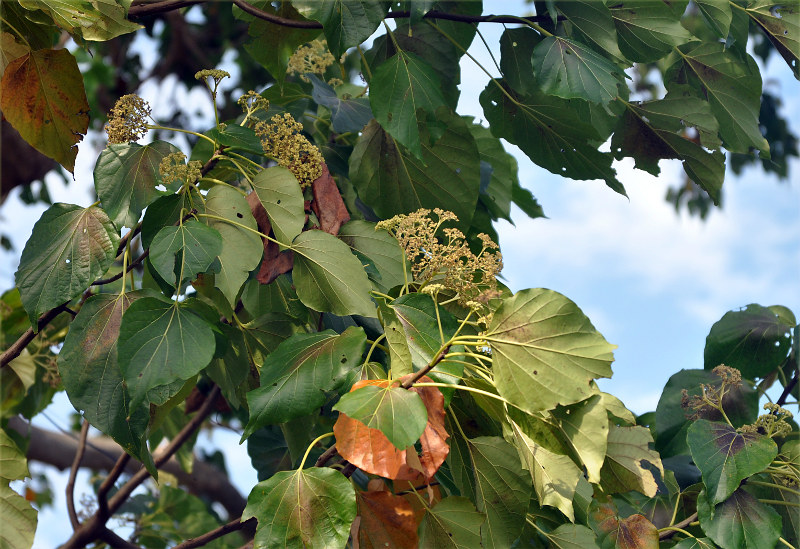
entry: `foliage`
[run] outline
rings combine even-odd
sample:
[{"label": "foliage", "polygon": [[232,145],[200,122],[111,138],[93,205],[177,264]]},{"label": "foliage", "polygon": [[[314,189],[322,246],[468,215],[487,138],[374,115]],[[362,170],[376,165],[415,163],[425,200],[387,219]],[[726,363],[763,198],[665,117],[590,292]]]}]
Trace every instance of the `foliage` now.
[{"label": "foliage", "polygon": [[[512,202],[533,218],[544,214],[536,199],[518,183],[516,164],[501,140],[518,145],[532,161],[562,177],[600,180],[624,195],[612,162],[630,156],[638,168],[658,175],[660,159],[680,159],[688,179],[719,204],[727,152],[770,159],[771,137],[790,143],[785,126],[761,133],[764,108],[759,68],[746,48],[750,24],[798,75],[796,7],[763,0],[672,2],[579,0],[535,2],[536,17],[483,17],[478,2],[375,2],[340,0],[205,5],[247,30],[248,65],[267,69],[238,102],[222,89],[227,72],[209,68],[194,74],[211,95],[216,124],[198,130],[155,120],[143,99],[122,92],[105,125],[110,143],[97,160],[93,178],[99,202],[86,207],[55,203],[41,216],[23,252],[13,288],[2,295],[2,502],[4,515],[19,517],[3,532],[3,547],[31,546],[36,511],[8,485],[26,476],[25,439],[8,426],[14,416],[34,417],[63,389],[85,424],[100,430],[146,467],[123,480],[125,456],[96,488],[98,506],[81,522],[69,494],[74,531],[64,547],[80,547],[96,541],[122,546],[238,546],[227,533],[239,530],[259,547],[537,547],[752,547],[797,546],[800,473],[797,426],[785,405],[790,395],[797,399],[800,328],[791,310],[757,305],[728,313],[709,330],[703,371],[679,371],[667,384],[656,412],[635,418],[618,399],[599,390],[594,380],[612,375],[613,349],[576,304],[556,291],[538,288],[512,293],[496,280],[502,264],[491,222],[509,218]],[[85,87],[74,54],[53,46],[58,31],[72,36],[79,57],[164,12],[176,15],[181,2],[87,0],[77,3],[20,1],[3,4],[3,114],[29,143],[71,171],[93,94]],[[217,420],[240,433],[261,480],[226,524],[207,502],[170,486],[179,480],[158,472],[173,455],[188,472],[196,433],[213,412]],[[489,128],[456,113],[460,60],[478,32],[476,22],[508,23],[499,44],[500,60],[480,97]],[[183,132],[192,138],[188,157],[169,141],[135,142],[151,132]],[[654,68],[664,92],[633,101],[647,87],[626,79]],[[122,540],[105,526],[114,515],[135,523],[130,541]],[[757,402],[775,384],[782,395],[759,417]],[[160,483],[130,497],[151,474]]]}]

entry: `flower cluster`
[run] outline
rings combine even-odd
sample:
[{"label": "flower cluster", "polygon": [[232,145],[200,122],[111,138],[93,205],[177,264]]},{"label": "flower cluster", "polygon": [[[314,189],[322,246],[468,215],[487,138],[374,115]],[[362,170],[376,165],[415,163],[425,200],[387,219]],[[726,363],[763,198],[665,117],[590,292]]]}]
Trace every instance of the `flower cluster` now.
[{"label": "flower cluster", "polygon": [[717,410],[724,414],[723,405],[723,400],[726,393],[731,389],[741,386],[741,382],[742,378],[739,370],[725,365],[719,365],[712,370],[713,374],[720,378],[721,382],[718,386],[707,384],[700,384],[701,391],[700,395],[689,395],[686,389],[682,390],[681,406],[686,410],[692,410],[687,415],[689,419],[697,419],[704,416],[713,410]]},{"label": "flower cluster", "polygon": [[270,102],[261,95],[252,90],[250,90],[238,99],[237,103],[243,110],[245,117],[242,124],[245,124],[256,113],[260,111],[266,112],[269,108]]},{"label": "flower cluster", "polygon": [[225,78],[229,78],[230,74],[226,71],[217,69],[205,69],[198,71],[195,75],[195,79],[199,81],[205,81],[207,86],[208,86],[207,78],[211,77],[214,82],[214,94],[220,82]]},{"label": "flower cluster", "polygon": [[477,235],[483,246],[478,254],[472,252],[462,232],[456,228],[441,227],[444,223],[458,220],[454,213],[438,209],[421,209],[407,215],[399,215],[377,224],[377,228],[385,229],[395,236],[411,264],[413,279],[425,285],[434,280],[443,287],[456,293],[460,303],[477,311],[483,310],[487,302],[497,294],[497,276],[502,268],[502,258],[497,245],[485,234]]},{"label": "flower cluster", "polygon": [[151,113],[151,107],[147,102],[137,95],[129,94],[120,98],[115,104],[108,116],[109,120],[105,127],[109,143],[126,143],[136,141],[147,133],[147,119]]},{"label": "flower cluster", "polygon": [[324,159],[318,148],[311,143],[302,133],[303,126],[288,113],[274,115],[268,123],[262,122],[257,123],[255,127],[255,134],[261,138],[261,144],[266,155],[274,159],[280,165],[290,170],[295,176],[300,184],[301,188],[306,188],[321,175]]},{"label": "flower cluster", "polygon": [[330,52],[327,47],[327,41],[316,39],[311,42],[298,48],[291,56],[288,63],[287,74],[298,75],[305,83],[310,81],[305,75],[310,73],[312,74],[323,75],[329,66],[335,62],[335,58]]},{"label": "flower cluster", "polygon": [[202,176],[201,171],[202,162],[198,161],[191,161],[187,164],[185,161],[186,157],[182,152],[175,152],[167,155],[162,158],[159,167],[159,171],[162,183],[166,188],[177,182],[181,185],[193,183]]},{"label": "flower cluster", "polygon": [[762,407],[770,413],[759,416],[754,424],[742,426],[738,431],[746,433],[757,433],[771,437],[784,437],[792,432],[792,426],[787,422],[793,418],[793,413],[773,403],[767,403]]}]

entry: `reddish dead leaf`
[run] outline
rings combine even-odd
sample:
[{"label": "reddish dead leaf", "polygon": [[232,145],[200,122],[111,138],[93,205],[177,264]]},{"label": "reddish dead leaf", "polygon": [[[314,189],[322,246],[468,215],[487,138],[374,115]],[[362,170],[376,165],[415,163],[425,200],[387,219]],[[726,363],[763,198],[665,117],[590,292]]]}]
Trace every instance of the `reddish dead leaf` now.
[{"label": "reddish dead leaf", "polygon": [[322,162],[322,174],[312,184],[313,200],[311,204],[311,208],[319,220],[321,229],[333,235],[337,235],[342,224],[350,220],[349,214],[334,179],[330,174],[326,164]]},{"label": "reddish dead leaf", "polygon": [[[422,451],[418,458],[422,466],[421,472],[429,479],[433,476],[445,460],[449,452],[449,445],[445,442],[449,435],[444,427],[445,416],[443,395],[437,387],[420,387],[412,386],[409,390],[418,393],[422,399],[428,413],[428,422],[420,439]],[[413,480],[417,475],[416,471],[407,466],[400,469],[397,479]],[[423,382],[434,382],[424,375],[419,381]],[[405,377],[399,381],[405,381]]]},{"label": "reddish dead leaf", "polygon": [[[420,473],[417,477],[411,480],[395,480],[393,483],[394,491],[408,502],[414,512],[415,520],[419,526],[428,508],[436,505],[442,498],[441,491],[437,483],[431,484],[434,479],[427,479]],[[427,506],[420,500],[420,496],[427,502]],[[414,490],[420,495],[414,495]]]},{"label": "reddish dead leaf", "polygon": [[390,547],[402,549],[415,549],[418,543],[417,532],[418,522],[411,506],[403,497],[397,496],[386,491],[358,492],[358,507],[361,520],[360,525],[359,540],[363,549],[372,549]]},{"label": "reddish dead leaf", "polygon": [[[264,252],[261,266],[256,278],[261,284],[269,284],[279,276],[291,270],[293,265],[293,253],[290,251],[280,251],[279,246],[273,242],[262,238],[264,246]],[[258,226],[258,230],[264,234],[270,235],[272,230],[266,211],[255,193],[250,193],[247,197],[247,201]]]},{"label": "reddish dead leaf", "polygon": [[76,144],[80,142],[87,131],[89,122],[89,108],[81,74],[74,56],[66,49],[53,50],[38,50],[19,57],[8,64],[0,82],[0,107],[4,116],[28,143],[42,153],[54,159],[69,171],[73,173],[77,149]]},{"label": "reddish dead leaf", "polygon": [[614,542],[615,549],[657,549],[659,545],[658,530],[647,518],[640,514],[635,514],[623,519],[618,517],[613,507],[605,504],[593,512],[593,518],[602,532],[606,533],[606,539]]}]

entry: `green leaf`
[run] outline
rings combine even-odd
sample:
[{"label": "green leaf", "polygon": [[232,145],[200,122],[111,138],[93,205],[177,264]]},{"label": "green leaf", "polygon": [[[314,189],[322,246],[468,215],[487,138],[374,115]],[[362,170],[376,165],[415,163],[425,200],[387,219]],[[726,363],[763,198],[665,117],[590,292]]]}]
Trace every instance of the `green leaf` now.
[{"label": "green leaf", "polygon": [[123,314],[118,343],[118,363],[131,396],[131,409],[135,409],[141,404],[149,401],[148,390],[190,379],[208,365],[214,355],[215,339],[211,326],[190,310],[177,303],[166,302],[156,298],[145,297],[133,302]]},{"label": "green leaf", "polygon": [[781,517],[773,508],[760,502],[743,488],[739,488],[724,502],[715,506],[709,502],[705,491],[700,492],[697,501],[697,512],[701,527],[707,536],[724,549],[759,549],[776,546],[781,532]]},{"label": "green leaf", "polygon": [[294,175],[286,168],[275,166],[261,171],[254,177],[252,182],[253,188],[266,211],[276,239],[284,245],[289,246],[293,239],[302,232],[305,221],[304,200],[300,186]]},{"label": "green leaf", "polygon": [[778,447],[771,438],[752,432],[740,432],[726,423],[714,422],[703,419],[699,419],[689,426],[687,440],[694,463],[700,468],[706,489],[706,496],[710,504],[715,505],[727,499],[739,486],[743,480],[764,470],[778,454]]},{"label": "green leaf", "polygon": [[0,34],[0,77],[10,62],[23,55],[28,54],[31,50],[30,46],[17,41],[15,35],[5,31],[1,31]]},{"label": "green leaf", "polygon": [[[378,271],[379,277],[371,277],[372,283],[379,291],[386,293],[392,288],[405,283],[404,269],[406,262],[403,252],[396,239],[384,230],[377,230],[374,223],[358,220],[354,220],[342,225],[337,236],[354,251],[359,253],[368,258]],[[411,272],[408,266],[406,272]]]},{"label": "green leaf", "polygon": [[612,425],[608,434],[607,456],[601,472],[603,490],[609,493],[622,493],[634,490],[653,498],[658,490],[657,479],[652,470],[658,470],[661,479],[664,475],[664,471],[659,453],[649,448],[653,441],[650,430],[642,426],[624,427]]},{"label": "green leaf", "polygon": [[566,407],[559,406],[552,414],[558,428],[566,439],[569,445],[585,466],[589,481],[596,484],[600,483],[600,472],[606,456],[608,428],[608,415],[601,395],[595,395],[586,400]]},{"label": "green leaf", "polygon": [[133,32],[144,27],[140,25],[127,20],[127,9],[120,2],[113,0],[49,0],[45,1],[29,0],[20,0],[20,5],[29,10],[41,10],[48,14],[58,26],[75,36],[90,41],[106,41],[121,35]]},{"label": "green leaf", "polygon": [[761,29],[792,70],[796,79],[800,79],[800,21],[800,9],[795,3],[770,0],[756,0],[748,3],[746,10],[748,15]]},{"label": "green leaf", "polygon": [[605,52],[619,62],[629,65],[620,50],[618,44],[617,33],[611,13],[602,0],[557,0],[555,4],[556,8],[571,24],[574,30],[587,42],[592,44],[601,51]]},{"label": "green leaf", "polygon": [[25,456],[4,430],[0,429],[0,492],[0,512],[6,522],[5,526],[0,529],[0,547],[11,549],[27,549],[32,546],[37,525],[37,517],[38,513],[25,498],[17,493],[9,487],[9,482],[13,480],[22,480],[29,475]]},{"label": "green leaf", "polygon": [[356,517],[357,511],[356,495],[350,481],[338,471],[328,468],[312,468],[307,470],[287,471],[277,473],[271,478],[256,485],[249,495],[247,505],[242,515],[242,522],[254,517],[258,520],[255,538],[255,548],[268,547],[338,549],[344,547],[348,538],[351,524]]},{"label": "green leaf", "polygon": [[358,132],[373,118],[368,99],[363,97],[340,99],[333,88],[313,74],[307,75],[312,84],[312,97],[317,104],[327,107],[331,110],[331,120],[333,131],[339,133]]},{"label": "green leaf", "polygon": [[517,28],[506,29],[500,37],[500,66],[505,82],[519,94],[523,95],[538,90],[538,84],[534,75],[532,56],[534,49],[542,40],[541,36],[531,28],[526,26]]},{"label": "green leaf", "polygon": [[369,0],[296,0],[292,3],[298,11],[307,18],[316,20],[322,23],[329,48],[334,57],[339,58],[348,48],[359,45],[372,35],[378,27],[386,14],[389,6],[389,2],[377,2]]},{"label": "green leaf", "polygon": [[443,499],[425,513],[418,530],[420,547],[434,547],[438,549],[471,549],[482,547],[480,531],[485,515],[477,511],[472,502],[465,497],[451,496]]},{"label": "green leaf", "polygon": [[596,130],[581,114],[581,102],[546,95],[535,90],[524,96],[517,96],[513,101],[497,87],[504,86],[504,82],[495,80],[489,83],[480,96],[480,101],[493,134],[520,147],[533,162],[555,174],[574,179],[603,179],[607,185],[618,192],[624,192],[611,165],[613,161],[611,154],[598,151],[595,141],[601,138]]},{"label": "green leaf", "polygon": [[[223,145],[229,147],[235,147],[240,151],[247,152],[258,155],[263,154],[263,147],[260,139],[252,128],[235,124],[231,124],[223,128],[215,127],[205,133],[205,135],[209,136],[219,145]],[[208,144],[207,140],[198,140],[204,142]]]},{"label": "green leaf", "polygon": [[269,313],[282,313],[303,321],[307,316],[307,310],[297,296],[288,275],[281,275],[269,284],[260,284],[255,278],[246,283],[241,297],[242,302],[246,310],[252,317],[257,318]]},{"label": "green leaf", "polygon": [[727,39],[732,19],[732,12],[729,0],[695,0],[697,7],[708,25],[720,39]]},{"label": "green leaf", "polygon": [[712,327],[706,339],[704,358],[705,369],[710,370],[721,364],[739,369],[745,379],[764,378],[781,365],[786,358],[791,346],[791,325],[787,325],[771,309],[755,304],[751,304],[741,310],[728,312],[717,322]]},{"label": "green leaf", "polygon": [[486,206],[494,219],[502,218],[511,221],[510,212],[510,207],[515,187],[521,190],[517,173],[518,165],[514,156],[506,152],[500,140],[492,135],[489,129],[473,122],[473,117],[463,117],[466,122],[478,148],[480,160],[491,166],[491,174],[489,182],[485,189],[482,181],[481,188],[480,201]]},{"label": "green leaf", "polygon": [[379,387],[375,385],[368,385],[343,395],[333,409],[339,411],[371,428],[380,430],[394,446],[401,450],[413,445],[422,435],[428,420],[427,410],[419,394],[396,386],[390,387]]},{"label": "green leaf", "polygon": [[389,349],[390,363],[392,378],[397,378],[413,373],[414,369],[410,350],[405,330],[396,313],[392,308],[381,302],[379,306],[380,317],[382,322],[387,344]]},{"label": "green leaf", "polygon": [[260,264],[263,252],[263,244],[257,232],[257,225],[246,199],[236,190],[230,187],[219,185],[211,189],[207,195],[205,205],[207,214],[218,216],[249,228],[250,230],[218,219],[203,218],[210,227],[218,231],[222,239],[222,247],[219,253],[220,269],[215,275],[215,286],[220,290],[231,305],[235,306],[238,293],[250,272]]},{"label": "green leaf", "polygon": [[678,48],[679,55],[664,76],[664,81],[670,83],[669,90],[676,84],[689,84],[705,96],[710,104],[712,112],[719,122],[719,132],[727,149],[732,152],[750,153],[753,148],[759,150],[762,158],[769,158],[769,145],[761,133],[758,122],[762,87],[760,72],[753,58],[747,54],[742,58],[725,48],[722,43],[692,42]]},{"label": "green leaf", "polygon": [[295,238],[291,248],[294,253],[293,281],[300,300],[307,306],[321,312],[329,312],[341,316],[354,314],[370,317],[376,317],[375,306],[369,296],[370,284],[362,265],[346,244],[332,235],[320,230],[304,231]]},{"label": "green leaf", "polygon": [[545,532],[544,535],[555,549],[599,549],[597,543],[595,534],[589,527],[578,524],[562,524],[554,530],[550,532]]},{"label": "green leaf", "polygon": [[422,161],[415,158],[404,149],[375,122],[370,122],[362,133],[350,158],[350,178],[361,199],[370,205],[378,216],[385,218],[414,211],[420,208],[445,208],[456,214],[462,227],[468,227],[474,213],[480,190],[480,162],[478,149],[464,121],[452,113],[441,110],[437,113],[438,121],[445,126],[444,135],[434,144],[430,146],[427,126],[422,126]]},{"label": "green leaf", "polygon": [[222,250],[223,242],[219,231],[192,219],[178,226],[171,225],[160,230],[153,240],[150,249],[149,260],[160,276],[169,283],[177,279],[179,284],[186,280],[193,280],[198,273],[206,272]]},{"label": "green leaf", "polygon": [[163,141],[156,141],[143,146],[137,143],[111,144],[99,154],[94,170],[95,189],[104,209],[115,224],[119,227],[134,227],[138,221],[142,211],[146,207],[162,194],[155,188],[160,183],[159,165],[163,157],[179,150],[173,145]]},{"label": "green leaf", "polygon": [[[659,160],[672,158],[682,160],[685,173],[710,195],[715,204],[719,205],[725,172],[725,155],[719,151],[709,152],[705,148],[719,148],[719,141],[717,137],[718,124],[711,112],[709,104],[696,97],[674,90],[664,99],[637,104],[625,102],[626,110],[620,120],[610,146],[618,159],[631,155],[635,160],[635,167],[656,175],[660,174]],[[682,135],[686,126],[693,126],[704,137],[703,146],[688,139]]]},{"label": "green leaf", "polygon": [[250,361],[260,369],[263,365],[266,357],[282,342],[296,333],[302,333],[302,329],[298,325],[298,320],[284,313],[277,312],[273,313],[267,313],[249,322],[243,327],[244,343]]},{"label": "green leaf", "polygon": [[531,413],[555,408],[558,404],[567,405],[586,399],[591,395],[589,381],[599,377],[610,377],[614,346],[608,343],[573,302],[559,293],[544,289],[524,290],[505,300],[497,310],[485,336],[492,348],[496,386],[501,395],[515,405]]},{"label": "green leaf", "polygon": [[215,358],[206,369],[206,375],[220,387],[222,394],[230,405],[234,408],[239,408],[246,385],[245,384],[250,373],[251,364],[246,355],[246,346],[242,332],[233,327],[223,323],[219,327],[227,344],[224,354],[220,357],[220,350],[216,349],[215,355],[220,358]]},{"label": "green leaf", "polygon": [[147,207],[142,222],[142,229],[141,233],[142,245],[145,249],[150,247],[155,237],[162,228],[172,225],[177,225],[184,216],[190,211],[195,210],[199,213],[204,213],[203,198],[197,190],[193,188],[186,192],[182,191],[175,194],[160,197]]},{"label": "green leaf", "polygon": [[380,64],[375,70],[370,85],[370,105],[377,121],[396,141],[403,145],[418,159],[423,159],[422,144],[424,137],[418,129],[417,112],[419,108],[432,117],[438,108],[447,104],[441,90],[441,84],[439,76],[434,69],[419,57],[411,53],[400,51],[394,56]]},{"label": "green leaf", "polygon": [[89,107],[84,87],[83,79],[74,56],[66,49],[51,50],[41,49],[19,57],[8,64],[0,82],[0,108],[4,117],[19,133],[21,137],[40,152],[60,163],[64,168],[73,173],[78,144],[88,130],[89,116]]},{"label": "green leaf", "polygon": [[44,212],[33,228],[32,235],[25,245],[15,277],[15,282],[20,291],[22,302],[35,329],[39,316],[48,310],[64,303],[79,295],[96,279],[105,273],[115,257],[120,238],[115,227],[103,210],[95,206],[84,208],[74,205],[57,203]]},{"label": "green leaf", "polygon": [[717,549],[710,538],[702,537],[704,538],[687,538],[680,541],[680,542],[673,546],[673,549]]},{"label": "green leaf", "polygon": [[579,43],[562,37],[552,36],[546,38],[534,48],[532,63],[540,87],[546,94],[553,95],[567,99],[574,98],[585,99],[592,102],[606,104],[617,97],[617,88],[626,78],[624,72],[612,62]]},{"label": "green leaf", "polygon": [[250,417],[242,436],[242,442],[259,428],[265,425],[280,423],[309,414],[324,404],[327,399],[326,393],[338,390],[347,374],[359,365],[366,341],[366,336],[361,328],[350,327],[340,335],[329,330],[311,334],[297,334],[282,342],[266,359],[260,373],[261,386],[247,393]]},{"label": "green leaf", "polygon": [[656,61],[672,50],[673,46],[678,46],[687,42],[692,38],[690,33],[680,23],[679,17],[675,17],[670,8],[663,2],[652,2],[648,0],[625,0],[609,6],[617,30],[619,47],[624,56],[631,61],[642,62],[649,62]]},{"label": "green leaf", "polygon": [[144,440],[150,418],[149,409],[143,405],[132,409],[129,391],[124,382],[117,354],[117,344],[123,315],[132,303],[149,294],[143,290],[119,295],[101,294],[93,296],[86,301],[73,321],[58,357],[59,372],[71,403],[78,410],[82,410],[84,416],[93,426],[114,439],[125,451],[146,465],[149,471],[155,476],[155,467]]}]

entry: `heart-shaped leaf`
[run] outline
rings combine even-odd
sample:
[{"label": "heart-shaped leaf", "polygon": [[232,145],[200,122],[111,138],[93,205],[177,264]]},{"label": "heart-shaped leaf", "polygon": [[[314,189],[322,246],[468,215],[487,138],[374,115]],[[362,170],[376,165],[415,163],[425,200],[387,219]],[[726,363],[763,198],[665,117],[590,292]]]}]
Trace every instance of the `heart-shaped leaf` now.
[{"label": "heart-shaped leaf", "polygon": [[329,48],[334,57],[339,58],[348,48],[359,45],[373,34],[388,11],[389,3],[366,0],[296,0],[291,4],[304,16],[322,23]]},{"label": "heart-shaped leaf", "polygon": [[327,107],[331,110],[331,122],[334,131],[338,133],[359,132],[373,117],[368,98],[363,97],[340,99],[332,87],[313,74],[307,75],[312,84],[312,97],[317,104]]},{"label": "heart-shaped leaf", "polygon": [[701,527],[707,536],[724,549],[759,549],[769,547],[775,547],[781,534],[781,517],[773,508],[760,502],[743,488],[738,488],[729,498],[716,506],[710,502],[705,491],[700,492],[697,501],[697,512]]},{"label": "heart-shaped leaf", "polygon": [[481,526],[485,519],[485,515],[477,511],[474,504],[468,498],[456,496],[451,496],[443,499],[426,513],[419,528],[419,537],[420,547],[434,547],[444,549],[470,549],[481,547]]},{"label": "heart-shaped leaf", "polygon": [[572,449],[580,458],[586,469],[589,481],[596,484],[601,481],[600,472],[604,462],[607,448],[608,423],[608,415],[601,395],[595,395],[586,400],[566,407],[560,406],[553,411],[552,415],[559,430],[563,435]]},{"label": "heart-shaped leaf", "polygon": [[631,61],[644,62],[650,62],[661,58],[674,47],[689,41],[693,36],[680,24],[679,17],[675,17],[668,5],[662,2],[651,2],[647,0],[626,0],[609,6],[617,32],[619,48],[626,58]]},{"label": "heart-shaped leaf", "polygon": [[653,441],[649,429],[640,426],[624,427],[612,425],[608,433],[607,454],[601,473],[601,483],[605,491],[609,493],[622,493],[634,490],[638,491],[649,497],[653,498],[658,490],[657,480],[653,471],[657,470],[663,478],[664,471],[659,454],[649,448]]},{"label": "heart-shaped leaf", "polygon": [[223,241],[219,231],[192,219],[177,226],[171,225],[160,230],[153,240],[150,249],[149,260],[160,276],[165,280],[169,282],[177,280],[179,284],[186,280],[193,280],[198,274],[206,271],[222,250]]},{"label": "heart-shaped leaf", "polygon": [[602,546],[617,549],[658,549],[659,543],[658,530],[647,518],[640,514],[634,514],[622,519],[612,506],[603,504],[597,507],[592,513],[591,519],[602,538]]}]

